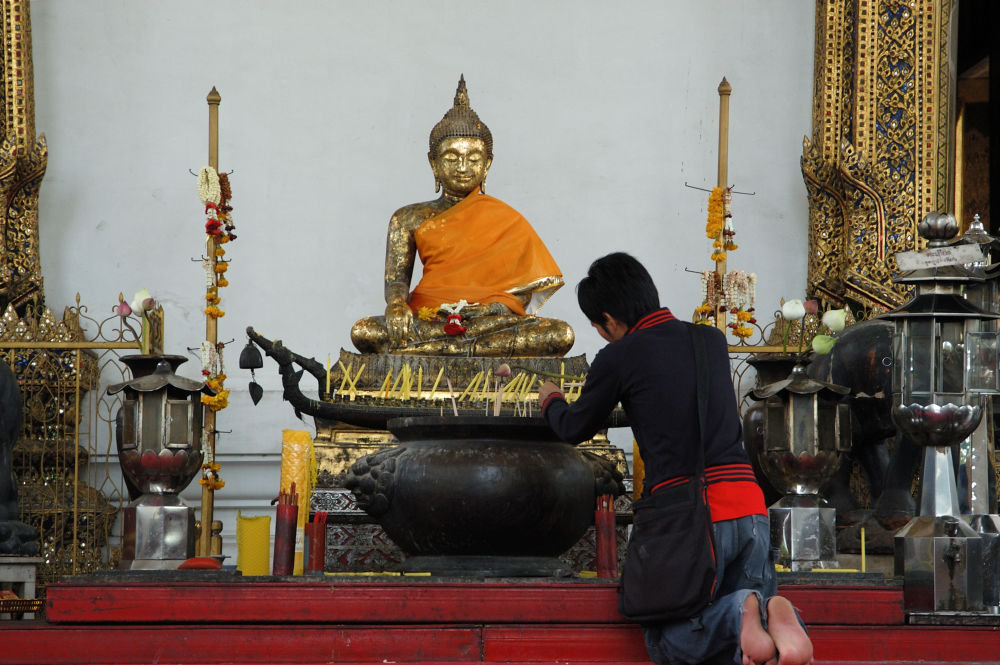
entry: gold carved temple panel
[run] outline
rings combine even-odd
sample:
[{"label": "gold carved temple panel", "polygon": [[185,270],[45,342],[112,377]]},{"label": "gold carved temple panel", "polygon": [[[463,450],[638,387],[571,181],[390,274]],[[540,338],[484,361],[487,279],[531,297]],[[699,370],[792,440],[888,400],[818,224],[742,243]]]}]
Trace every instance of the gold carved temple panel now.
[{"label": "gold carved temple panel", "polygon": [[954,84],[949,53],[950,34],[954,23],[955,0],[817,0],[812,138],[805,138],[801,163],[809,199],[808,293],[834,304],[851,303],[867,309],[894,308],[906,300],[908,289],[891,281],[898,270],[893,254],[923,247],[915,228],[927,212],[947,210],[951,206],[952,102]]},{"label": "gold carved temple panel", "polygon": [[0,243],[0,312],[12,305],[22,312],[29,303],[37,311],[44,300],[38,237],[38,194],[47,163],[47,148],[44,136],[35,137],[33,78],[29,0],[3,0],[0,18],[0,62],[3,78],[0,88],[2,111],[0,130],[0,194],[4,203]]}]

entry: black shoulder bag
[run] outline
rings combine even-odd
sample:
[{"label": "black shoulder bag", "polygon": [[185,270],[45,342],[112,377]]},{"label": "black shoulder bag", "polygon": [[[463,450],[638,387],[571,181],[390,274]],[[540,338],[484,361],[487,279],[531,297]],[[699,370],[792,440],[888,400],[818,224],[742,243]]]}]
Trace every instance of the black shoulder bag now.
[{"label": "black shoulder bag", "polygon": [[686,482],[648,494],[633,504],[634,520],[618,591],[620,613],[629,620],[644,624],[654,624],[686,619],[696,615],[711,602],[716,582],[716,562],[711,517],[708,504],[704,471],[704,448],[706,413],[708,396],[708,373],[704,334],[699,325],[690,324],[696,369],[700,440],[698,448],[698,472]]}]

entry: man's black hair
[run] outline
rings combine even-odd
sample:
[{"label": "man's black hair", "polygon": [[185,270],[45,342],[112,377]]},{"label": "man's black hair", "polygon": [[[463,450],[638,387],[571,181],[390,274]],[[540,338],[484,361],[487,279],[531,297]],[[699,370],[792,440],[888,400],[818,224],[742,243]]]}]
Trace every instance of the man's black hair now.
[{"label": "man's black hair", "polygon": [[587,276],[581,280],[577,287],[578,302],[581,309],[591,322],[601,325],[605,325],[604,312],[626,324],[630,330],[643,317],[660,308],[658,292],[648,272],[642,264],[628,253],[616,252],[595,260],[590,266]]}]

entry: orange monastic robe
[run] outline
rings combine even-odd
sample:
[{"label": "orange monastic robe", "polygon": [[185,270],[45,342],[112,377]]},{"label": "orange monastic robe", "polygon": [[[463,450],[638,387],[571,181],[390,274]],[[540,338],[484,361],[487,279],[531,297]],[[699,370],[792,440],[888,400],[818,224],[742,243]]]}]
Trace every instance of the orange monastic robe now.
[{"label": "orange monastic robe", "polygon": [[416,230],[414,236],[423,267],[422,278],[409,296],[409,305],[414,312],[425,306],[435,311],[443,304],[453,304],[464,298],[469,304],[501,302],[517,314],[525,314],[525,308],[515,294],[532,293],[533,311],[563,283],[560,269],[529,223],[520,213],[496,198],[475,192],[447,210],[423,222]]}]

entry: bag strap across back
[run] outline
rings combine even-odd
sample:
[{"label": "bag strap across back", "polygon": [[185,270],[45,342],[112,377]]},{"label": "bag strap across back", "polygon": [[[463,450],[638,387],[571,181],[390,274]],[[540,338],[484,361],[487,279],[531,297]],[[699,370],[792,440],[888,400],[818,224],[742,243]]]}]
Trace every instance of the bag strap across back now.
[{"label": "bag strap across back", "polygon": [[704,478],[705,464],[705,440],[708,394],[708,383],[709,379],[705,338],[707,331],[701,329],[703,325],[689,324],[691,328],[696,374],[696,394],[699,424],[698,469],[696,476],[700,478]]}]

